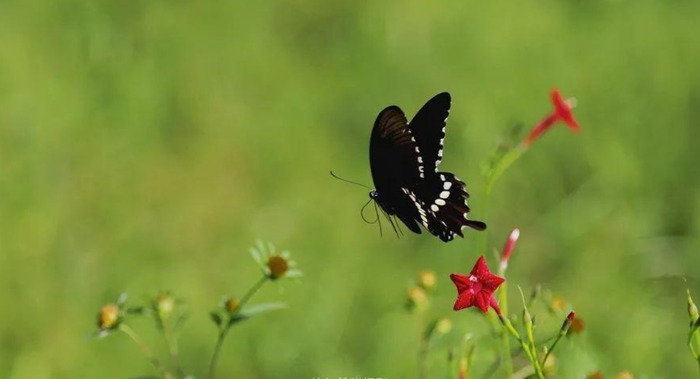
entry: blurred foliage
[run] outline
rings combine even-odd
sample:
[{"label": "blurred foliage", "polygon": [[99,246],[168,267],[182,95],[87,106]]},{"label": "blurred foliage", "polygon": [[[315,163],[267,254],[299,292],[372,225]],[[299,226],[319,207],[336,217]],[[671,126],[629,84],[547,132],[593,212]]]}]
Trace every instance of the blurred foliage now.
[{"label": "blurred foliage", "polygon": [[[0,377],[20,378],[132,377],[153,371],[124,338],[90,342],[83,337],[94,325],[94,311],[124,290],[135,297],[169,287],[196,309],[183,331],[182,357],[188,367],[205,366],[217,336],[206,310],[223,295],[242,296],[235,283],[252,283],[259,274],[248,258],[247,247],[259,238],[290,248],[306,274],[300,286],[280,296],[278,285],[266,286],[258,300],[294,304],[275,320],[253,319],[235,331],[221,355],[220,377],[262,378],[361,375],[403,378],[416,376],[415,354],[406,347],[419,345],[415,320],[402,309],[407,284],[419,269],[435,270],[437,286],[432,309],[451,316],[457,328],[480,329],[488,326],[468,314],[450,314],[454,295],[447,274],[467,271],[477,255],[478,232],[448,244],[425,235],[379,236],[375,225],[364,225],[358,214],[367,192],[329,178],[328,170],[370,184],[367,140],[378,110],[396,103],[410,116],[431,96],[446,89],[453,97],[443,168],[467,180],[474,217],[488,222],[489,248],[499,247],[506,232],[518,226],[523,233],[508,279],[527,288],[539,282],[574,305],[587,326],[577,343],[558,346],[557,363],[561,377],[599,371],[609,377],[625,369],[645,377],[691,377],[698,369],[686,350],[687,321],[683,275],[698,294],[700,194],[697,146],[700,135],[700,50],[697,37],[700,2],[628,0],[489,2],[348,1],[248,2],[9,0],[0,4]],[[530,127],[550,110],[548,94],[552,85],[578,100],[576,115],[584,130],[578,137],[561,127],[552,131],[510,168],[485,204],[480,169],[502,137],[519,124]],[[161,350],[156,334],[142,336]]]}]

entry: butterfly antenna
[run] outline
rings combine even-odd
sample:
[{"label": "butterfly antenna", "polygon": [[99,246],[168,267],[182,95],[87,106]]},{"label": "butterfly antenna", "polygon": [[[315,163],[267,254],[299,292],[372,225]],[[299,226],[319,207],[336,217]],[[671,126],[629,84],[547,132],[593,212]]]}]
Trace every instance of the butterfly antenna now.
[{"label": "butterfly antenna", "polygon": [[331,170],[330,172],[331,176],[337,179],[342,181],[360,186],[370,190],[372,190],[372,188],[358,182],[353,181],[342,178],[338,176]]},{"label": "butterfly antenna", "polygon": [[[366,207],[372,200],[371,198],[361,209],[361,216],[364,222],[365,222],[368,224],[373,224],[378,222],[378,217],[373,221],[368,220],[365,216],[364,213],[364,211]],[[375,206],[376,208],[376,203]]]},{"label": "butterfly antenna", "polygon": [[376,202],[374,203],[376,216],[376,221],[379,225],[380,237],[382,237],[383,236],[381,222],[381,218],[379,214],[379,210]]}]

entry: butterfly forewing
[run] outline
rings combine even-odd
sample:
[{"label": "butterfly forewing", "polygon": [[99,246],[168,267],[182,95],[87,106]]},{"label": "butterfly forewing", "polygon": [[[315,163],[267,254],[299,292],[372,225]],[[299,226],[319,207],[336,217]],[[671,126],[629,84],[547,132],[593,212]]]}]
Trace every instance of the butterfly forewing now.
[{"label": "butterfly forewing", "polygon": [[418,168],[417,164],[419,153],[415,140],[408,129],[407,120],[401,109],[395,106],[391,106],[384,109],[377,117],[370,141],[370,163],[373,180],[378,192],[383,194],[388,199],[392,192],[398,191],[399,187],[406,184],[415,182],[418,178]]},{"label": "butterfly forewing", "polygon": [[427,171],[435,173],[442,158],[446,124],[449,113],[451,102],[451,97],[447,92],[443,92],[430,99],[416,114],[409,124],[409,129],[416,141],[421,153],[421,159],[425,165]]}]

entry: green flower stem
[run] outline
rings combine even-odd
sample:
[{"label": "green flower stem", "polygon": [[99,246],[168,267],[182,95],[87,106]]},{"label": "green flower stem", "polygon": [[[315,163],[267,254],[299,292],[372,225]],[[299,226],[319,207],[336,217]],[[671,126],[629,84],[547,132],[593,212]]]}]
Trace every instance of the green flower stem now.
[{"label": "green flower stem", "polygon": [[186,375],[180,360],[179,353],[179,349],[177,343],[177,339],[173,335],[171,330],[167,328],[160,314],[156,310],[155,317],[158,329],[162,334],[168,348],[169,353],[172,359],[179,377],[185,377]]},{"label": "green flower stem", "polygon": [[[700,331],[697,326],[696,328],[695,326],[695,330],[693,333],[693,337],[696,345],[695,349],[696,351],[700,351]],[[700,355],[699,353],[697,359],[700,364]]]},{"label": "green flower stem", "polygon": [[241,299],[239,303],[238,308],[235,313],[236,314],[240,313],[240,311],[244,306],[250,299],[271,277],[264,275],[255,283]]},{"label": "green flower stem", "polygon": [[[485,180],[484,199],[482,208],[483,210],[483,218],[486,219],[488,203],[489,205],[490,195],[494,185],[501,176],[512,164],[518,160],[523,153],[528,149],[522,142],[520,144],[506,152],[492,167],[489,171],[485,173]],[[486,252],[487,235],[483,232],[483,236],[478,247],[478,251]]]},{"label": "green flower stem", "polygon": [[542,361],[541,366],[545,367],[547,360],[551,353],[555,348],[557,344],[562,337],[566,335],[571,325],[570,322],[565,328],[561,329],[561,330],[547,351]]},{"label": "green flower stem", "polygon": [[494,165],[492,169],[489,173],[487,177],[486,186],[486,193],[490,193],[493,186],[503,173],[516,161],[520,158],[520,156],[528,149],[525,145],[521,143],[504,154],[498,162]]},{"label": "green flower stem", "polygon": [[529,312],[522,289],[518,285],[518,289],[520,293],[523,305],[523,323],[526,333],[527,343],[531,351],[531,355],[534,359],[533,364],[537,372],[538,358],[537,349],[534,336],[534,327],[533,320]]},{"label": "green flower stem", "polygon": [[465,374],[467,378],[469,378],[471,373],[471,371],[473,364],[473,354],[475,349],[475,345],[471,345],[468,350],[466,359],[467,365]]},{"label": "green flower stem", "polygon": [[270,278],[268,275],[264,275],[251,287],[241,299],[236,310],[229,316],[228,320],[223,327],[220,327],[218,337],[210,363],[207,378],[213,379],[215,376],[215,369],[218,362],[218,357],[224,341],[232,324],[230,321],[234,319],[238,315],[249,300]]},{"label": "green flower stem", "polygon": [[143,342],[133,330],[125,324],[123,323],[119,325],[118,329],[125,334],[131,338],[139,347],[142,351],[145,356],[160,373],[164,379],[176,379],[154,355],[150,348]]},{"label": "green flower stem", "polygon": [[419,377],[421,379],[428,379],[428,367],[427,360],[429,351],[430,337],[425,335],[421,340],[418,353]]},{"label": "green flower stem", "polygon": [[700,338],[698,334],[698,326],[692,326],[690,331],[688,335],[687,344],[690,352],[693,357],[698,363],[700,366],[700,353],[698,353],[698,349],[694,346],[694,342],[697,346],[698,342],[698,338]]},{"label": "green flower stem", "polygon": [[[502,174],[527,150],[527,147],[522,143],[508,151],[492,166],[491,170],[486,173],[484,196],[484,204],[483,209],[484,219],[486,219],[488,205],[493,187]],[[532,352],[522,341],[519,334],[512,327],[512,325],[499,314],[499,318],[506,328],[503,329],[501,338],[503,354],[503,361],[505,365],[508,377],[513,377],[513,365],[512,360],[509,333],[514,335],[522,345],[524,350],[532,362]],[[504,282],[499,289],[498,299],[502,314],[508,314],[507,283]],[[477,250],[484,252],[487,250],[487,236],[484,232]],[[499,271],[499,276],[504,276],[505,272]],[[534,362],[537,362],[536,353]]]},{"label": "green flower stem", "polygon": [[533,366],[535,373],[539,379],[545,379],[544,374],[537,358],[536,351],[532,350],[529,343],[522,339],[519,333],[514,328],[509,320],[501,315],[499,315],[499,319],[504,327],[520,344],[522,348],[525,352]]},{"label": "green flower stem", "polygon": [[[501,335],[503,360],[509,378],[513,376],[513,367],[512,358],[510,352],[511,350],[509,334],[508,330],[504,328]],[[503,314],[508,314],[507,283],[504,281],[500,288],[498,297],[499,305]],[[503,276],[504,272],[499,274]]]},{"label": "green flower stem", "polygon": [[433,335],[435,326],[426,323],[426,316],[424,312],[419,312],[417,319],[417,326],[420,340],[417,354],[418,372],[418,379],[426,379],[429,377],[428,372],[428,359],[431,339]]}]

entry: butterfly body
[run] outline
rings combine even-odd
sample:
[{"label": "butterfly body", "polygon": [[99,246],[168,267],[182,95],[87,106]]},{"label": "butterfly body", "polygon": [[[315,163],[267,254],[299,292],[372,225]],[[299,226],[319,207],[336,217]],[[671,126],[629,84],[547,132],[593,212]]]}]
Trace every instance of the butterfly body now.
[{"label": "butterfly body", "polygon": [[451,173],[437,171],[442,158],[446,120],[449,113],[451,97],[447,92],[437,95],[428,101],[417,113],[409,124],[400,107],[390,106],[381,111],[376,119],[370,140],[370,163],[373,180],[376,188],[370,192],[370,197],[389,215],[398,217],[412,232],[421,233],[420,225],[445,242],[452,240],[455,234],[463,236],[461,230],[465,225],[481,231],[487,227],[483,222],[466,219],[469,209],[466,200],[469,196],[465,189],[465,184]]}]

